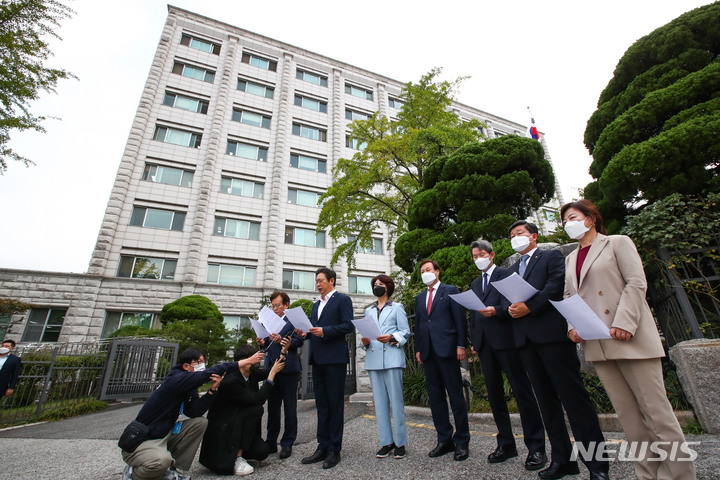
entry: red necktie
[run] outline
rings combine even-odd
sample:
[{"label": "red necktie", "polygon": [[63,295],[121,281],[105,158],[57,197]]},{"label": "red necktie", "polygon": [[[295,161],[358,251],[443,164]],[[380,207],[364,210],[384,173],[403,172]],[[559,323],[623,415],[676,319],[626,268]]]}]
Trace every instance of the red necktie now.
[{"label": "red necktie", "polygon": [[432,295],[433,287],[429,287],[428,292],[427,312],[429,316],[431,310],[433,297]]}]

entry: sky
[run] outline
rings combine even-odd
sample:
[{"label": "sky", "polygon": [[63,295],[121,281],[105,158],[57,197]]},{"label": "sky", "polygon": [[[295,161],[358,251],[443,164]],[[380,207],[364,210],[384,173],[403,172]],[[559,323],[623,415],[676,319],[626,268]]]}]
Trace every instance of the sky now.
[{"label": "sky", "polygon": [[[537,127],[544,135],[565,202],[578,197],[578,190],[592,180],[587,172],[592,160],[582,142],[585,126],[623,53],[637,40],[685,12],[713,2],[698,0],[607,0],[600,2],[569,0],[528,1],[524,0],[487,1],[367,0],[362,2],[314,1],[175,0],[169,4],[404,82],[415,81],[434,67],[443,67],[442,80],[469,77],[462,83],[455,100],[512,121],[527,125],[530,105]],[[54,55],[46,65],[71,71],[79,79],[61,81],[55,94],[44,94],[30,107],[33,114],[46,116],[46,133],[26,132],[12,134],[11,148],[36,162],[30,168],[12,160],[0,181],[0,268],[86,273],[126,141],[167,15],[167,2],[155,0],[124,0],[120,3],[94,0],[64,0],[76,13],[57,30],[63,41],[50,41]]]}]

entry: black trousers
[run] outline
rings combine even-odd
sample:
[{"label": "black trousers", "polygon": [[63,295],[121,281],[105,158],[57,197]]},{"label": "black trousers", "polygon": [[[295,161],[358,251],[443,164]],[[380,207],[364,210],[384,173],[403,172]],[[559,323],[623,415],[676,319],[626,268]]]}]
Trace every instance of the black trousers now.
[{"label": "black trousers", "polygon": [[342,448],[342,441],[344,422],[344,394],[347,364],[336,364],[312,365],[312,377],[317,413],[317,439],[320,449],[331,452],[340,452]]},{"label": "black trousers", "polygon": [[281,447],[291,447],[294,443],[297,437],[297,409],[298,385],[300,377],[300,372],[286,373],[279,372],[275,377],[274,385],[269,394],[267,406],[268,410],[267,433],[266,442],[271,445],[276,445],[279,434],[281,425],[281,411],[284,411],[284,432],[280,442]]}]

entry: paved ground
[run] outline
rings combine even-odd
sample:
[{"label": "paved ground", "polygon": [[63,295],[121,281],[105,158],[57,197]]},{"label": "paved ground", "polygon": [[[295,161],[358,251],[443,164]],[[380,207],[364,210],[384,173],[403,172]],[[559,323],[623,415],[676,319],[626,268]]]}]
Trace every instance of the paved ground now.
[{"label": "paved ground", "polygon": [[[459,478],[489,479],[537,479],[536,473],[524,471],[523,463],[526,452],[519,438],[520,456],[502,464],[488,465],[486,456],[495,446],[494,427],[485,416],[472,416],[471,423],[472,436],[469,459],[463,462],[454,462],[451,455],[431,460],[426,454],[437,442],[427,408],[407,407],[409,442],[406,459],[375,459],[374,454],[378,447],[377,432],[372,405],[353,403],[346,404],[344,439],[341,463],[333,469],[323,471],[321,464],[302,465],[299,459],[312,453],[316,446],[315,438],[316,416],[313,401],[300,402],[299,435],[291,457],[282,461],[274,454],[258,466],[251,478],[258,480],[296,478],[319,479],[451,479]],[[27,480],[119,480],[123,465],[116,442],[125,425],[134,418],[141,404],[127,404],[112,407],[102,412],[65,420],[0,431],[0,479]],[[697,466],[699,479],[720,480],[720,435],[688,436],[688,441],[701,443],[692,447],[698,451]],[[634,479],[632,463],[616,461],[611,466],[612,479]],[[230,478],[213,474],[195,461],[191,473],[195,480]],[[606,433],[609,442],[623,440],[623,433]],[[587,478],[587,472],[583,467],[581,475],[565,478],[574,479]]]}]

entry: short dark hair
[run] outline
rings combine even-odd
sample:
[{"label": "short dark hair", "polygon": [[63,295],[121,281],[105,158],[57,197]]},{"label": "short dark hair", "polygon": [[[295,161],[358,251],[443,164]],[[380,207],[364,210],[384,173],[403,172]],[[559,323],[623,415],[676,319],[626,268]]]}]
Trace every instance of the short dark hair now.
[{"label": "short dark hair", "polygon": [[193,361],[198,361],[203,354],[201,350],[197,348],[188,348],[181,353],[178,358],[178,365],[189,364]]},{"label": "short dark hair", "polygon": [[586,217],[588,216],[593,218],[596,231],[602,234],[608,234],[603,224],[603,220],[597,207],[591,202],[585,199],[582,199],[577,201],[567,203],[561,207],[560,214],[562,220],[566,211],[571,208],[578,210],[583,213]]},{"label": "short dark hair", "polygon": [[283,304],[288,304],[290,303],[290,299],[287,293],[283,291],[275,290],[270,296],[270,302],[271,302],[276,298],[280,296]]},{"label": "short dark hair", "polygon": [[470,244],[471,254],[474,249],[484,250],[485,251],[489,254],[493,253],[493,248],[492,243],[486,240],[482,239],[478,239]]},{"label": "short dark hair", "polygon": [[235,350],[233,355],[234,361],[237,361],[248,358],[255,354],[258,350],[255,346],[246,344],[240,346]]},{"label": "short dark hair", "polygon": [[509,230],[509,236],[512,232],[512,230],[518,226],[525,226],[528,231],[532,234],[538,234],[539,232],[538,227],[533,223],[529,222],[525,220],[519,220],[514,223],[511,226]]},{"label": "short dark hair", "polygon": [[431,263],[435,271],[436,270],[440,270],[440,266],[439,265],[435,260],[429,259],[425,259],[419,264],[419,268],[422,268],[423,265],[427,263]]},{"label": "short dark hair", "polygon": [[6,339],[1,342],[2,344],[7,343],[11,344],[11,345],[14,349],[16,345],[16,342],[13,340],[9,339]]},{"label": "short dark hair", "polygon": [[387,296],[390,297],[394,292],[395,288],[395,284],[392,278],[385,274],[379,274],[371,279],[371,288],[373,288],[377,280],[378,280],[386,285],[387,292]]},{"label": "short dark hair", "polygon": [[333,270],[327,267],[321,267],[316,270],[315,274],[316,278],[320,273],[323,273],[328,281],[333,280],[333,285],[337,284],[336,283],[336,272]]}]

